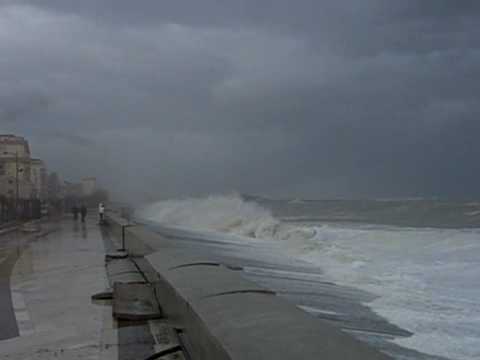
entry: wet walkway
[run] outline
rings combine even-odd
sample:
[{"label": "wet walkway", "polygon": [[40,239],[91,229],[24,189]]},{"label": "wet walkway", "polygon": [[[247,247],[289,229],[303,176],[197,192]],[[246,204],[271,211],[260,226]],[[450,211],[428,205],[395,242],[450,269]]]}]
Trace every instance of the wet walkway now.
[{"label": "wet walkway", "polygon": [[0,332],[0,359],[110,359],[117,358],[115,346],[109,346],[116,338],[116,331],[112,325],[111,306],[91,303],[91,295],[104,290],[108,285],[105,273],[104,260],[105,249],[99,227],[93,220],[83,224],[66,219],[54,225],[59,228],[44,237],[38,238],[31,234],[12,234],[0,238],[0,299],[2,328]]}]

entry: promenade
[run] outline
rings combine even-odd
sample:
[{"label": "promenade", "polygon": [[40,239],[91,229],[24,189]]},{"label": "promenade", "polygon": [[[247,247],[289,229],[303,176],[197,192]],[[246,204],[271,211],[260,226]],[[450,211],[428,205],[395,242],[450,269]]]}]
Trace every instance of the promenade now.
[{"label": "promenade", "polygon": [[[297,358],[352,359],[385,360],[389,358],[326,322],[316,319],[278,296],[273,292],[243,278],[236,269],[216,262],[207,255],[182,249],[176,240],[160,236],[137,224],[130,224],[111,212],[107,216],[108,226],[100,227],[94,217],[87,219],[86,225],[68,218],[26,227],[24,231],[11,232],[0,237],[0,359],[166,359],[251,360],[271,358],[282,360]],[[121,238],[128,253],[114,251],[121,245]],[[92,300],[92,295],[102,296],[105,300]]]},{"label": "promenade", "polygon": [[44,223],[40,232],[28,233],[14,232],[0,236],[0,308],[0,359],[118,359],[115,346],[106,346],[105,341],[115,332],[111,314],[111,307],[92,303],[91,295],[104,290],[107,286],[104,262],[105,249],[99,227],[92,218],[85,224],[68,219],[53,223]]}]

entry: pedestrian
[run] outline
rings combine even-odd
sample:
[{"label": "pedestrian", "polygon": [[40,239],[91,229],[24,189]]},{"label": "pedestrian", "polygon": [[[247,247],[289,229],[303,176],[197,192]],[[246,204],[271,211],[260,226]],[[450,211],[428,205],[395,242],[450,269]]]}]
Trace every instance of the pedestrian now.
[{"label": "pedestrian", "polygon": [[87,209],[85,205],[83,203],[80,209],[81,216],[81,220],[84,224],[85,220],[87,213]]},{"label": "pedestrian", "polygon": [[75,203],[72,208],[72,211],[74,220],[78,220],[78,216],[79,210],[78,206]]},{"label": "pedestrian", "polygon": [[98,209],[99,219],[99,223],[102,224],[103,224],[104,220],[105,207],[103,203],[99,203]]}]

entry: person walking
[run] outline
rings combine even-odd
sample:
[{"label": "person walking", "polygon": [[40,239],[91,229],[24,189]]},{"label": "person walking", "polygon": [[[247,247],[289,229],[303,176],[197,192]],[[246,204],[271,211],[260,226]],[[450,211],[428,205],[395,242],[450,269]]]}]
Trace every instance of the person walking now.
[{"label": "person walking", "polygon": [[81,216],[81,220],[83,224],[85,222],[85,220],[87,213],[87,209],[85,205],[83,203],[80,209]]},{"label": "person walking", "polygon": [[105,207],[103,203],[99,203],[98,209],[99,219],[99,224],[102,225],[104,221],[104,219]]},{"label": "person walking", "polygon": [[73,218],[75,221],[78,220],[78,216],[79,210],[78,206],[75,203],[72,208]]}]

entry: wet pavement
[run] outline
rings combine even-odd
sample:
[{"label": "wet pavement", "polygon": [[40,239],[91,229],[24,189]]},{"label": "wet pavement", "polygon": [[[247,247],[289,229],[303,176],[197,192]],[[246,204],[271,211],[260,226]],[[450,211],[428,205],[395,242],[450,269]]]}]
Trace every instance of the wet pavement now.
[{"label": "wet pavement", "polygon": [[10,276],[11,270],[16,259],[15,252],[0,251],[0,274],[2,274],[0,277],[0,324],[3,324],[0,328],[0,340],[7,339],[18,336],[19,332],[13,308],[10,287]]},{"label": "wet pavement", "polygon": [[0,359],[113,359],[118,357],[115,346],[110,346],[117,341],[117,333],[111,315],[111,306],[91,303],[91,295],[105,290],[108,285],[104,263],[105,249],[99,227],[93,220],[83,224],[66,219],[53,224],[56,230],[40,237],[33,234],[12,233],[0,237],[0,324]]}]

